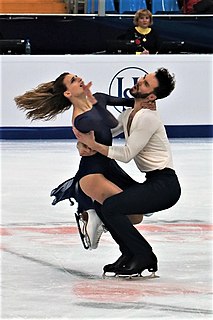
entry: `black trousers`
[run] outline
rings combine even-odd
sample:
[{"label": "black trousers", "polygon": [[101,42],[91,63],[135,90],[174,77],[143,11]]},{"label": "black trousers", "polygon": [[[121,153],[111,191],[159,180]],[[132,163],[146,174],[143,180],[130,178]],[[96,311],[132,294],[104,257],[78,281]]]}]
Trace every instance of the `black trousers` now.
[{"label": "black trousers", "polygon": [[133,255],[150,256],[152,249],[150,245],[137,229],[132,224],[126,215],[151,213],[167,209],[173,206],[179,199],[181,194],[181,190],[179,182],[174,170],[167,168],[161,170],[157,170],[147,173],[145,182],[141,183],[137,183],[120,193],[105,200],[101,208],[96,205],[96,211],[119,246],[122,253],[127,253]]}]

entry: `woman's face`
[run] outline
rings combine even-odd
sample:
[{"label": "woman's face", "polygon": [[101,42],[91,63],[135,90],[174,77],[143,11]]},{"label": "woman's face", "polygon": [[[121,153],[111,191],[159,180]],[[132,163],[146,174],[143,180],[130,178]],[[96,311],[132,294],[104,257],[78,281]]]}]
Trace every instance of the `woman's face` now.
[{"label": "woman's face", "polygon": [[66,75],[63,81],[63,82],[67,89],[66,93],[70,93],[71,96],[78,96],[84,92],[83,88],[84,84],[83,79],[78,76],[73,74],[69,74],[67,75]]},{"label": "woman's face", "polygon": [[149,15],[143,15],[139,17],[138,22],[138,26],[144,28],[146,28],[150,26],[150,19]]}]

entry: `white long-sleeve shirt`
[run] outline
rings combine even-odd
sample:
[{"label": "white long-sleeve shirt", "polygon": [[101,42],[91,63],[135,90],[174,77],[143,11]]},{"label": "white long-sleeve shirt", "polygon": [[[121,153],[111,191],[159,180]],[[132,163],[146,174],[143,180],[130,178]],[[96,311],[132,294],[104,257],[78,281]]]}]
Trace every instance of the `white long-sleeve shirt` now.
[{"label": "white long-sleeve shirt", "polygon": [[137,112],[134,117],[130,129],[130,134],[128,137],[127,126],[128,118],[132,110],[133,109],[128,109],[119,115],[118,119],[119,125],[111,131],[114,137],[123,132],[124,132],[126,142],[124,146],[110,146],[109,148],[108,157],[123,162],[128,162],[133,159],[141,172],[147,172],[159,169],[168,168],[173,168],[172,156],[170,146],[166,133],[165,128],[161,120],[157,111],[152,111],[148,109],[142,109]]}]

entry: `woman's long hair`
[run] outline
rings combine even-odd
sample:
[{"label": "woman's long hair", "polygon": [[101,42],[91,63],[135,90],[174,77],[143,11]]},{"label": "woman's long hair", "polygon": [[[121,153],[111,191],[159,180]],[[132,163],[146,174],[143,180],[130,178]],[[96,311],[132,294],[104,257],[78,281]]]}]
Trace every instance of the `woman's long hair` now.
[{"label": "woman's long hair", "polygon": [[53,119],[57,114],[61,113],[70,108],[72,104],[64,95],[64,93],[67,89],[63,82],[65,76],[69,74],[68,72],[62,74],[54,81],[49,82],[40,84],[38,87],[32,90],[28,91],[22,95],[15,97],[14,99],[18,108],[22,110],[26,111],[26,118],[33,120],[48,120]]}]

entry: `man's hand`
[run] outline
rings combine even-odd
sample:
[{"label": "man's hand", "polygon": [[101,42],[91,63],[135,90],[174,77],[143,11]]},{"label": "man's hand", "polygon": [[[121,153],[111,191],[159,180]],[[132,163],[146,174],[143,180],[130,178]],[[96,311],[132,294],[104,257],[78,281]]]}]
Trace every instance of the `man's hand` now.
[{"label": "man's hand", "polygon": [[100,153],[105,156],[108,156],[109,147],[96,142],[95,140],[94,131],[90,131],[90,132],[86,134],[82,133],[79,131],[74,127],[73,126],[73,131],[75,135],[80,142],[84,144],[92,150],[93,152],[96,151]]},{"label": "man's hand", "polygon": [[95,143],[94,131],[90,131],[90,132],[85,134],[80,132],[81,131],[79,131],[74,127],[73,126],[73,131],[76,137],[80,142],[84,144],[91,149],[94,150],[94,147],[93,147]]},{"label": "man's hand", "polygon": [[91,156],[97,153],[96,152],[96,151],[93,150],[86,145],[79,141],[77,143],[77,148],[79,152],[79,155],[82,156]]}]

